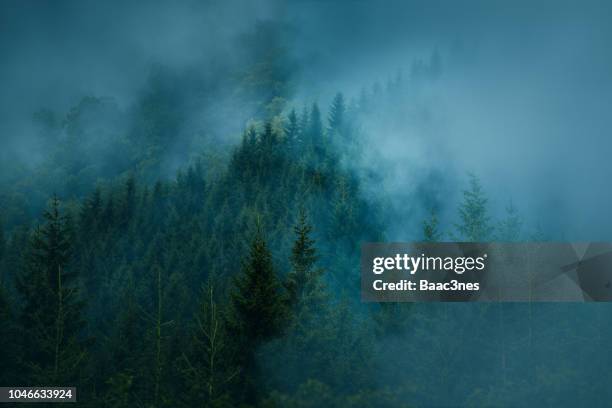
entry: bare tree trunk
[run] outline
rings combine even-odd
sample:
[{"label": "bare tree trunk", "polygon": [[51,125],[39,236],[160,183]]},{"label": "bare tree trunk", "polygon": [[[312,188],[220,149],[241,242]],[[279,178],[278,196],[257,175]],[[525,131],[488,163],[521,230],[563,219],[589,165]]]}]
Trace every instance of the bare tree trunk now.
[{"label": "bare tree trunk", "polygon": [[58,292],[58,303],[56,319],[55,347],[54,350],[55,356],[54,360],[53,381],[57,381],[59,372],[61,345],[62,340],[63,336],[63,320],[64,316],[63,305],[63,298],[62,279],[61,266],[58,266],[57,272]]},{"label": "bare tree trunk", "polygon": [[155,381],[154,402],[154,406],[158,408],[159,401],[160,387],[161,375],[162,371],[161,360],[161,346],[162,306],[162,301],[161,268],[157,268],[157,305],[156,328],[156,358]]}]

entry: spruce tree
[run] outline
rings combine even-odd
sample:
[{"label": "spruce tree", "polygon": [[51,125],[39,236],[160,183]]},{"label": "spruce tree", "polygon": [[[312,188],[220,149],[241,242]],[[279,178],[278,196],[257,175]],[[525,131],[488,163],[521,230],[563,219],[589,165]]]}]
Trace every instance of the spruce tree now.
[{"label": "spruce tree", "polygon": [[0,219],[0,262],[4,257],[4,255],[6,247],[6,242],[4,232],[4,228],[3,223],[1,217]]},{"label": "spruce tree", "polygon": [[242,268],[242,274],[235,281],[235,288],[231,295],[231,301],[233,309],[231,323],[233,330],[243,337],[249,347],[254,347],[281,334],[286,316],[280,282],[273,267],[271,254],[263,237],[261,229],[259,227],[250,246],[250,252]]},{"label": "spruce tree", "polygon": [[264,130],[262,134],[261,135],[261,141],[262,145],[265,149],[269,148],[275,144],[276,142],[276,136],[273,130],[272,123],[268,120],[264,125]]},{"label": "spruce tree", "polygon": [[53,197],[49,209],[44,212],[45,223],[34,232],[27,255],[25,268],[18,278],[17,288],[23,299],[23,307],[21,312],[20,325],[23,335],[25,368],[29,375],[29,384],[40,384],[73,385],[79,378],[79,371],[83,366],[85,358],[85,342],[82,337],[84,322],[81,316],[84,303],[79,299],[79,288],[76,273],[69,265],[71,244],[68,239],[69,233],[66,226],[66,218],[60,214],[58,197]]},{"label": "spruce tree", "polygon": [[310,111],[310,116],[308,124],[307,136],[308,144],[314,151],[318,160],[322,160],[324,146],[323,137],[323,128],[320,111],[318,105],[314,102]]},{"label": "spruce tree", "polygon": [[[329,347],[329,319],[331,314],[327,297],[322,280],[323,269],[316,267],[317,255],[315,247],[315,241],[310,237],[312,229],[308,222],[304,211],[300,210],[294,230],[296,236],[290,258],[291,270],[288,274],[285,284],[287,291],[288,305],[292,316],[291,324],[281,340],[271,345],[267,351],[265,360],[272,371],[282,373],[273,381],[282,388],[290,389],[311,378],[315,378],[320,375],[319,368],[327,363],[324,357],[324,350]],[[304,359],[304,355],[309,355],[309,359]]]},{"label": "spruce tree", "polygon": [[292,109],[287,118],[287,122],[285,126],[285,138],[288,148],[290,154],[296,153],[296,149],[299,142],[299,135],[300,129],[297,115],[294,108]]},{"label": "spruce tree", "polygon": [[470,173],[470,182],[469,189],[463,191],[463,201],[459,208],[460,223],[455,225],[459,236],[458,238],[468,242],[481,242],[488,241],[491,237],[493,232],[493,228],[490,224],[490,219],[487,208],[487,199],[484,194],[480,182],[476,176]]},{"label": "spruce tree", "polygon": [[96,272],[96,267],[100,262],[101,249],[99,247],[102,240],[100,232],[102,225],[101,215],[103,210],[103,204],[100,187],[97,187],[91,195],[84,200],[81,206],[79,215],[77,231],[78,239],[76,243],[75,253],[73,266],[78,268],[82,272],[81,279],[83,280],[87,294],[98,292],[100,282],[103,278],[102,274]]},{"label": "spruce tree", "polygon": [[20,340],[16,328],[12,304],[11,300],[2,282],[0,282],[0,368],[0,384],[18,384],[27,379],[20,377],[21,373],[19,369],[18,360],[20,353],[19,344]]},{"label": "spruce tree", "polygon": [[141,392],[142,386],[138,387],[138,381],[144,366],[148,369],[148,361],[145,361],[144,351],[149,341],[142,334],[146,329],[141,308],[136,299],[137,294],[132,271],[124,267],[118,270],[117,276],[112,280],[113,286],[109,289],[112,294],[111,303],[106,307],[111,311],[108,315],[105,330],[105,350],[108,354],[105,366],[100,367],[98,377],[102,376],[102,372],[106,373],[105,382],[107,386],[104,398],[106,405],[120,408],[133,406],[135,399],[143,399],[142,395],[135,398],[137,390]]},{"label": "spruce tree", "polygon": [[344,124],[344,119],[346,108],[344,100],[342,93],[338,93],[334,98],[330,109],[329,120],[329,128],[331,132],[342,132]]},{"label": "spruce tree", "polygon": [[229,332],[234,338],[236,350],[241,351],[237,362],[241,368],[242,387],[245,403],[255,403],[260,398],[262,385],[258,380],[258,371],[256,363],[256,352],[262,344],[281,335],[287,318],[286,307],[281,289],[281,285],[273,267],[271,254],[263,237],[261,227],[259,227],[251,244],[249,255],[244,262],[242,274],[235,280],[235,287],[231,295],[231,305],[232,309],[228,325]]},{"label": "spruce tree", "polygon": [[1,263],[3,268],[2,277],[6,290],[11,291],[17,278],[17,275],[24,269],[25,254],[28,249],[30,241],[30,230],[24,226],[18,226],[13,231],[9,240],[7,240],[4,252],[3,259]]},{"label": "spruce tree", "polygon": [[135,290],[142,291],[141,306],[141,314],[144,320],[145,358],[144,363],[146,367],[140,374],[145,386],[146,396],[152,407],[166,406],[168,401],[168,387],[167,380],[170,370],[170,354],[171,332],[176,323],[176,319],[170,319],[171,305],[180,304],[186,296],[176,296],[173,300],[169,295],[169,289],[173,283],[171,270],[168,269],[167,257],[172,246],[164,232],[159,232],[153,237],[147,253],[144,257],[144,280],[139,283],[143,285]]},{"label": "spruce tree", "polygon": [[119,221],[122,227],[126,228],[135,214],[136,206],[136,181],[134,176],[130,175],[125,182],[123,196],[120,204],[119,213]]},{"label": "spruce tree", "polygon": [[339,177],[336,184],[335,198],[333,202],[333,207],[331,232],[331,236],[335,241],[340,240],[349,240],[357,228],[355,216],[354,201],[353,203],[349,182],[346,177]]},{"label": "spruce tree", "polygon": [[5,282],[6,278],[5,273],[5,264],[4,260],[6,251],[6,242],[4,233],[4,229],[1,217],[0,219],[0,285],[1,285]]},{"label": "spruce tree", "polygon": [[520,241],[523,223],[517,209],[511,200],[506,209],[506,215],[505,219],[499,222],[497,229],[496,239],[503,242],[515,242]]},{"label": "spruce tree", "polygon": [[308,142],[307,138],[308,138],[309,129],[310,125],[310,113],[308,107],[304,106],[301,113],[299,117],[299,127],[301,135],[301,141],[304,146]]},{"label": "spruce tree", "polygon": [[424,242],[438,242],[442,235],[439,231],[438,228],[439,221],[434,210],[432,210],[430,216],[428,220],[423,221],[423,238]]},{"label": "spruce tree", "polygon": [[102,195],[100,187],[96,187],[93,193],[87,198],[83,202],[81,207],[80,216],[81,235],[84,237],[91,237],[96,230],[99,223],[101,222],[100,217],[103,210]]},{"label": "spruce tree", "polygon": [[115,225],[116,219],[116,215],[115,200],[112,192],[108,195],[106,204],[101,214],[100,220],[100,224],[103,230],[107,232],[112,230],[113,226]]},{"label": "spruce tree", "polygon": [[297,223],[294,229],[296,239],[292,251],[290,259],[292,270],[288,273],[285,285],[288,293],[289,304],[293,312],[294,317],[298,320],[306,318],[303,314],[313,313],[317,307],[320,307],[324,297],[321,277],[323,270],[314,266],[317,259],[316,250],[314,246],[315,242],[310,236],[312,228],[308,223],[304,210],[300,210]]}]

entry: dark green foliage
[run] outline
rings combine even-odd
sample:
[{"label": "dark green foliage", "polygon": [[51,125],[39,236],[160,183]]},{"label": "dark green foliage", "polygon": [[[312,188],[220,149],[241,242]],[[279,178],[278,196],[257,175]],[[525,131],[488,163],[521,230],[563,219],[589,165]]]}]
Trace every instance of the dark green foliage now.
[{"label": "dark green foliage", "polygon": [[102,195],[100,187],[97,187],[91,195],[84,200],[81,208],[80,219],[81,231],[83,236],[93,236],[93,233],[99,228],[101,220],[100,218],[103,210]]},{"label": "dark green foliage", "polygon": [[19,335],[12,303],[4,286],[0,281],[0,367],[3,367],[0,371],[0,383],[9,385],[14,378],[25,379],[28,377],[22,377],[20,371],[20,364],[19,357],[21,354],[20,346],[15,340]]},{"label": "dark green foliage", "polygon": [[[335,305],[323,281],[324,276],[323,269],[316,266],[318,256],[314,241],[310,236],[312,228],[308,223],[304,212],[300,210],[295,230],[295,239],[291,255],[291,270],[287,276],[285,284],[287,290],[292,320],[283,337],[265,346],[259,360],[269,374],[269,381],[273,388],[299,393],[301,388],[311,384],[313,378],[319,379],[321,387],[334,389],[334,398],[352,395],[365,387],[369,387],[371,363],[371,343],[366,329],[362,330],[357,327],[364,324],[361,316],[352,314],[348,303],[343,301]],[[273,399],[279,396],[273,392]]]},{"label": "dark green foliage", "polygon": [[[0,351],[2,384],[67,384],[79,386],[79,399],[94,407],[293,406],[370,407],[401,406],[411,402],[418,391],[433,405],[444,405],[439,395],[427,395],[427,384],[437,384],[438,389],[470,389],[469,402],[506,402],[509,385],[502,387],[481,373],[453,388],[453,374],[474,363],[495,370],[500,341],[477,345],[480,354],[461,359],[473,336],[485,338],[498,321],[495,308],[471,308],[448,317],[448,309],[406,304],[359,304],[359,243],[384,240],[380,197],[363,197],[362,175],[349,170],[361,158],[358,114],[376,111],[380,98],[396,98],[400,79],[349,104],[338,93],[330,109],[321,112],[316,104],[283,117],[277,115],[286,101],[290,73],[277,64],[286,58],[282,44],[272,43],[250,54],[248,67],[236,79],[242,86],[238,96],[253,103],[258,121],[250,122],[236,148],[216,150],[217,138],[205,144],[201,154],[175,172],[170,157],[180,149],[189,150],[184,111],[203,97],[189,80],[160,68],[154,71],[127,118],[109,99],[86,98],[66,115],[43,114],[54,158],[45,164],[41,184],[52,167],[66,183],[59,191],[66,200],[63,212],[54,199],[41,227],[33,231],[28,227],[35,216],[24,211],[48,196],[42,187],[26,197],[15,193],[1,203],[10,215],[5,235],[0,232]],[[493,232],[484,194],[477,179],[472,177],[459,212],[458,234],[464,240],[487,240]],[[436,213],[409,233],[434,242],[442,238]],[[512,206],[495,236],[515,237],[522,223]],[[109,160],[93,157],[87,148],[98,137],[109,139]],[[92,124],[128,121],[126,133]],[[252,35],[263,39],[276,28],[263,25]],[[444,206],[433,193],[426,205]],[[252,94],[267,91],[265,100],[255,101]],[[65,131],[72,146],[55,136]],[[377,174],[368,174],[371,184],[381,180]],[[553,388],[557,380],[543,377]],[[61,342],[53,333],[62,328]],[[175,173],[174,179],[156,177]],[[474,389],[475,382],[489,388]],[[210,125],[210,133],[221,132]]]},{"label": "dark green foliage", "polygon": [[229,405],[230,398],[229,391],[241,372],[241,368],[235,364],[236,358],[234,354],[238,351],[232,349],[228,331],[224,306],[218,293],[216,293],[213,281],[209,280],[201,292],[200,306],[196,314],[192,327],[189,348],[181,356],[179,360],[180,371],[185,379],[188,391],[185,399],[189,406],[195,406],[203,403],[216,406]]},{"label": "dark green foliage", "polygon": [[294,318],[301,323],[321,307],[324,297],[321,278],[323,270],[314,266],[317,259],[316,250],[314,247],[315,242],[311,237],[312,227],[308,224],[304,210],[299,211],[297,224],[294,228],[296,239],[292,251],[290,260],[292,269],[287,276],[285,286],[288,293],[289,305],[292,310]]},{"label": "dark green foliage", "polygon": [[4,228],[1,218],[0,221],[0,262],[4,257],[4,256],[6,249],[6,242]]},{"label": "dark green foliage", "polygon": [[388,389],[383,389],[378,391],[366,390],[360,390],[353,394],[349,395],[337,394],[334,389],[319,381],[314,379],[310,379],[299,387],[294,393],[290,394],[275,392],[265,401],[263,407],[312,408],[324,407],[331,408],[405,408],[412,406],[400,396]]},{"label": "dark green foliage", "polygon": [[308,122],[308,127],[306,133],[307,145],[311,147],[315,151],[317,155],[317,159],[321,159],[324,150],[323,129],[320,110],[316,103],[312,105],[310,112],[310,116]]},{"label": "dark green foliage", "polygon": [[238,336],[244,343],[246,347],[245,352],[251,351],[264,342],[280,335],[285,324],[287,315],[283,300],[282,286],[274,269],[270,252],[263,237],[262,233],[259,228],[250,246],[250,253],[244,262],[242,275],[238,276],[235,282],[236,289],[232,292],[231,300],[232,308],[230,324],[232,333]]},{"label": "dark green foliage", "polygon": [[348,299],[341,299],[331,311],[329,331],[328,335],[333,338],[332,347],[325,349],[325,359],[329,365],[329,369],[321,371],[320,378],[335,389],[341,390],[350,394],[372,386],[372,376],[374,367],[373,356],[374,344],[372,336],[373,332],[365,321],[355,316]]},{"label": "dark green foliage", "polygon": [[9,294],[14,292],[14,285],[18,272],[23,269],[24,263],[25,253],[29,245],[30,236],[30,232],[27,228],[21,227],[16,227],[13,231],[7,238],[3,257],[0,261],[0,274],[2,277],[2,283]]},{"label": "dark green foliage", "polygon": [[4,284],[7,278],[5,270],[6,270],[6,264],[5,257],[6,259],[7,246],[4,229],[3,223],[0,217],[0,285]]},{"label": "dark green foliage", "polygon": [[23,336],[24,368],[35,384],[71,384],[79,379],[79,368],[84,365],[86,355],[82,333],[84,322],[81,315],[83,303],[80,299],[79,288],[75,272],[70,266],[71,246],[65,217],[60,214],[59,200],[54,196],[49,207],[45,214],[45,224],[35,230],[32,236],[23,271],[18,278],[17,288],[23,300],[23,305],[20,316],[20,326]]},{"label": "dark green foliage", "polygon": [[242,369],[240,382],[244,392],[244,400],[248,403],[255,403],[260,398],[262,384],[257,381],[259,369],[256,360],[256,353],[259,347],[266,342],[280,336],[286,327],[287,317],[287,310],[283,298],[282,287],[274,269],[270,252],[263,237],[259,226],[251,245],[249,254],[243,265],[242,274],[235,279],[235,287],[231,295],[231,309],[228,324],[229,331],[235,340],[239,352],[238,363]]},{"label": "dark green foliage", "polygon": [[379,309],[375,311],[373,318],[376,325],[376,333],[379,338],[386,338],[391,335],[392,336],[404,335],[411,328],[413,307],[413,303],[404,302],[390,303],[392,302],[378,304]]}]

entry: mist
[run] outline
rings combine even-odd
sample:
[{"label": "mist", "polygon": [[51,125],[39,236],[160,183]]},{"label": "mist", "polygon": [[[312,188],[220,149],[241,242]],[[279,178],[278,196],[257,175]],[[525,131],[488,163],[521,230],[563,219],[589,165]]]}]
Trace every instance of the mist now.
[{"label": "mist", "polygon": [[[384,185],[398,205],[406,207],[406,198],[419,194],[423,174],[442,173],[447,182],[439,185],[439,199],[455,209],[456,196],[470,171],[480,177],[491,200],[491,209],[498,217],[511,200],[531,225],[542,224],[553,239],[606,240],[612,226],[606,214],[612,199],[606,185],[610,168],[608,157],[612,147],[608,133],[612,70],[612,58],[608,48],[612,32],[608,24],[611,8],[602,2],[516,2],[503,4],[478,2],[398,2],[388,7],[374,8],[366,2],[351,2],[351,7],[310,5],[313,16],[305,15],[320,22],[317,26],[318,35],[311,34],[300,49],[309,49],[308,44],[317,44],[326,75],[310,75],[313,85],[319,76],[356,96],[367,81],[385,84],[398,70],[408,77],[415,60],[428,60],[435,52],[441,60],[441,73],[436,79],[409,87],[402,106],[387,106],[402,125],[394,127],[392,115],[366,120],[364,125],[390,174]],[[396,238],[417,238],[411,233],[418,219],[397,231]],[[450,221],[453,217],[452,210],[442,216]],[[380,193],[380,186],[375,185],[371,193]],[[369,168],[380,164],[365,162]]]},{"label": "mist", "polygon": [[[469,173],[482,181],[493,223],[503,218],[509,202],[516,206],[524,222],[523,240],[530,240],[540,228],[548,240],[587,241],[612,240],[612,194],[610,190],[612,108],[612,5],[602,1],[396,1],[217,0],[213,1],[3,1],[0,6],[0,147],[0,217],[11,233],[17,226],[34,224],[54,192],[73,209],[99,184],[106,188],[102,195],[112,216],[114,199],[124,196],[124,180],[136,174],[143,203],[149,200],[149,189],[158,180],[177,180],[177,173],[199,159],[205,164],[190,174],[198,183],[178,182],[173,196],[159,186],[157,192],[169,209],[172,199],[189,201],[181,210],[192,223],[181,225],[182,218],[170,219],[180,227],[171,237],[177,240],[175,260],[210,245],[196,277],[194,263],[183,262],[186,277],[195,281],[214,271],[237,270],[251,210],[250,194],[273,207],[282,202],[266,188],[253,193],[248,186],[235,197],[222,178],[207,186],[212,197],[203,197],[211,173],[230,162],[232,149],[240,145],[244,131],[253,125],[260,133],[267,121],[280,129],[289,112],[319,104],[326,128],[330,104],[337,92],[343,92],[361,153],[340,164],[359,180],[360,192],[347,196],[357,202],[362,198],[383,214],[386,241],[422,240],[422,223],[434,211],[439,217],[444,240],[451,239]],[[484,382],[537,394],[529,385],[567,386],[563,399],[580,404],[569,384],[605,376],[605,322],[608,305],[526,305],[414,305],[407,332],[399,335],[379,335],[373,347],[381,387],[409,385],[403,395],[425,405],[447,405],[462,401],[478,401],[493,390],[473,389]],[[322,252],[343,278],[332,289],[350,287],[352,258],[336,256],[342,244],[317,231]],[[365,343],[373,335],[375,323],[347,319],[349,339]],[[270,222],[283,233],[274,236],[274,256],[290,247],[289,217]],[[316,196],[315,224],[329,224],[328,204],[336,192],[332,186],[328,196]],[[193,246],[183,246],[181,234],[200,224],[219,235],[213,240],[203,232]],[[378,219],[367,213],[356,228],[375,236]],[[356,302],[339,311],[358,320],[371,311]],[[278,353],[279,367],[263,367],[283,381],[284,370],[293,370]],[[517,393],[492,400],[515,402],[522,397],[550,405],[538,396]],[[223,263],[214,257],[225,244],[237,258]],[[540,371],[566,370],[571,374],[555,382]],[[129,259],[134,258],[131,237],[121,235]],[[157,231],[167,214],[150,221]],[[123,264],[105,270],[123,273]],[[432,387],[445,390],[438,395],[430,393]]]},{"label": "mist", "polygon": [[[234,143],[247,122],[257,116],[257,106],[238,102],[231,92],[209,84],[226,84],[254,59],[248,54],[259,46],[242,40],[259,25],[267,23],[285,27],[254,41],[279,41],[290,61],[287,100],[281,111],[318,101],[325,107],[338,90],[354,98],[377,83],[382,86],[398,74],[411,83],[392,114],[362,119],[362,128],[377,155],[358,164],[357,168],[378,168],[385,173],[384,192],[376,184],[369,193],[389,197],[401,219],[391,236],[400,239],[417,238],[418,225],[429,209],[403,205],[408,198],[418,198],[425,187],[436,195],[443,221],[451,226],[454,215],[453,210],[469,171],[481,178],[495,216],[503,216],[503,209],[511,200],[531,225],[541,224],[557,239],[592,240],[608,238],[612,222],[606,214],[612,198],[606,186],[612,142],[608,136],[612,62],[608,47],[612,32],[607,21],[612,8],[602,2],[517,2],[501,5],[483,1],[453,2],[391,2],[380,8],[364,1],[336,2],[300,1],[292,3],[235,1],[231,2],[93,2],[67,1],[59,2],[4,2],[1,17],[0,49],[4,62],[0,68],[4,86],[0,99],[1,137],[6,160],[37,164],[44,152],[37,151],[31,115],[42,107],[65,113],[84,96],[111,97],[121,110],[129,110],[145,89],[153,67],[160,65],[180,79],[196,70],[205,95],[184,109],[179,132],[194,135],[206,128],[215,128],[216,138]],[[435,79],[420,81],[410,74],[416,62],[430,60],[435,53],[441,69]],[[184,145],[169,150],[167,173],[172,174],[185,158]],[[398,126],[391,122],[408,117]]]}]

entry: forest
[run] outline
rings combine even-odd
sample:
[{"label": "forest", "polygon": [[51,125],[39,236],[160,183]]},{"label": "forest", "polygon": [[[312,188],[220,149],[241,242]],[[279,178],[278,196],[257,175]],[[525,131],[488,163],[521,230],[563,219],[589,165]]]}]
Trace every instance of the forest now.
[{"label": "forest", "polygon": [[[78,407],[296,407],[533,406],[603,406],[612,397],[610,376],[612,321],[608,304],[512,303],[361,303],[359,257],[361,243],[402,239],[418,241],[509,242],[559,240],[564,223],[539,223],[547,215],[522,206],[531,197],[490,195],[481,177],[496,177],[461,166],[441,165],[440,157],[453,159],[437,137],[438,104],[431,91],[453,86],[451,57],[433,46],[398,69],[386,65],[385,80],[359,75],[360,85],[344,89],[323,84],[315,95],[297,91],[308,78],[306,64],[291,45],[297,27],[274,19],[262,19],[232,38],[232,58],[215,49],[211,61],[196,60],[180,67],[162,58],[148,63],[136,76],[143,78],[128,99],[109,91],[76,93],[67,104],[49,102],[28,110],[24,134],[3,135],[0,157],[0,386],[77,386]],[[411,129],[395,144],[388,141],[400,129]],[[28,159],[23,161],[16,146],[23,147]]]},{"label": "forest", "polygon": [[[356,129],[360,112],[368,103],[348,108],[339,92],[324,116],[317,105],[251,124],[225,157],[200,156],[170,179],[147,183],[146,171],[129,170],[102,184],[95,185],[81,198],[63,199],[53,192],[33,227],[16,224],[2,235],[2,316],[3,384],[77,385],[80,404],[87,406],[373,406],[409,406],[428,388],[424,379],[397,384],[380,384],[379,373],[386,363],[382,349],[406,336],[423,337],[426,325],[448,325],[447,306],[417,307],[411,304],[360,304],[359,299],[359,243],[385,240],[385,204],[365,198],[360,190],[360,178],[345,164],[358,159],[365,141]],[[460,221],[449,234],[464,241],[517,240],[523,237],[522,221],[514,208],[509,208],[507,217],[495,225],[487,211],[487,199],[476,177],[467,178],[463,200],[457,210]],[[87,98],[70,111],[64,123],[66,141],[58,146],[57,157],[81,146],[70,141],[69,129],[82,129],[79,120],[92,110],[105,109],[104,101]],[[433,214],[422,222],[421,240],[430,241],[449,239]],[[460,313],[474,313],[484,321],[495,318],[497,305],[471,305]],[[478,402],[499,396],[481,396],[481,381],[468,397]],[[157,123],[153,129],[164,129],[166,118],[157,116],[158,107],[148,119]]]}]

